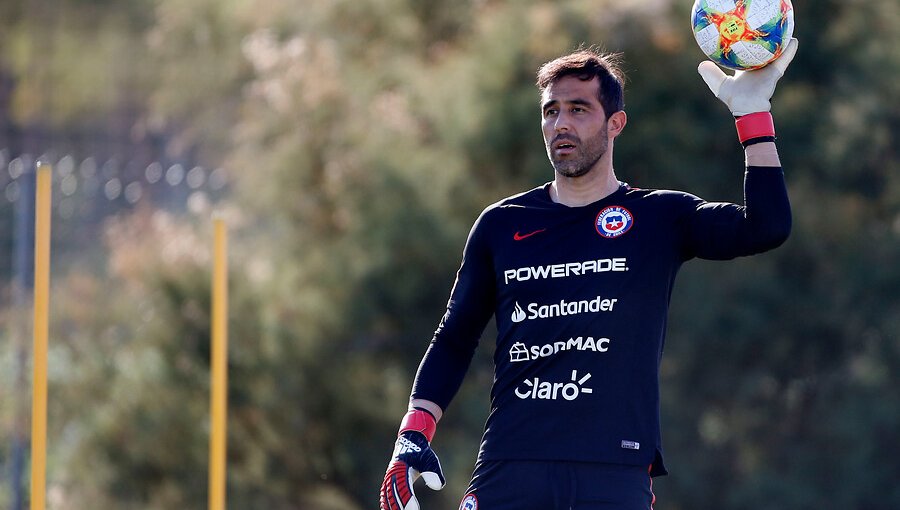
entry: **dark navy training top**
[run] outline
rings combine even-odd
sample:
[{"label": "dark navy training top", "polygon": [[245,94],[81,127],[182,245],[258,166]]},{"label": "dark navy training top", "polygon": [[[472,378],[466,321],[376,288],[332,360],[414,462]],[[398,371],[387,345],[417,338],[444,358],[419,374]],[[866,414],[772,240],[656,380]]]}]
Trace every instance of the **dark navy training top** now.
[{"label": "dark navy training top", "polygon": [[666,329],[667,313],[675,277],[680,265],[691,258],[726,259],[763,252],[782,244],[790,232],[791,213],[781,168],[749,167],[744,178],[745,205],[707,202],[691,194],[675,191],[638,189],[622,183],[613,194],[583,207],[570,207],[552,202],[547,184],[488,206],[472,227],[447,308],[417,373],[411,398],[431,400],[445,410],[459,388],[487,322],[495,316],[497,328],[491,407],[478,457],[485,460],[514,459],[580,461],[652,466],[651,475],[665,474],[660,434],[658,376]]}]

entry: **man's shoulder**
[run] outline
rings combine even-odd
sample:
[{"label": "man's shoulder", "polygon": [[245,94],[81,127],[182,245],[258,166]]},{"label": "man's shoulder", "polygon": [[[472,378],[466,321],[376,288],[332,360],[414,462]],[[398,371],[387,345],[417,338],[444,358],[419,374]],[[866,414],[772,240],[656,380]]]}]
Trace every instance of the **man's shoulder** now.
[{"label": "man's shoulder", "polygon": [[524,209],[539,207],[545,207],[552,204],[545,184],[517,194],[506,197],[486,207],[483,214],[497,214]]},{"label": "man's shoulder", "polygon": [[695,205],[699,201],[703,201],[698,197],[690,193],[682,191],[669,189],[657,189],[632,187],[630,186],[625,196],[627,201],[639,202],[650,206],[667,207],[690,207]]}]

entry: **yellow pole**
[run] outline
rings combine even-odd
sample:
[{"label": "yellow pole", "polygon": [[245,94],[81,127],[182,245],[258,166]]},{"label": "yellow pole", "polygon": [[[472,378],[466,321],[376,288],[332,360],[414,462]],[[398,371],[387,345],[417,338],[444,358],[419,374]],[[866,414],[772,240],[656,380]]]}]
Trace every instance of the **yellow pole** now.
[{"label": "yellow pole", "polygon": [[48,341],[49,296],[50,239],[51,217],[51,166],[39,163],[37,173],[35,216],[35,263],[34,286],[34,340],[33,379],[31,487],[31,510],[45,510],[46,478],[47,394],[47,363]]},{"label": "yellow pole", "polygon": [[212,338],[211,361],[211,418],[212,426],[210,440],[209,501],[209,510],[225,510],[226,480],[226,434],[227,412],[227,321],[228,317],[227,258],[227,229],[223,218],[214,218],[214,250],[212,292],[212,323],[211,330]]}]

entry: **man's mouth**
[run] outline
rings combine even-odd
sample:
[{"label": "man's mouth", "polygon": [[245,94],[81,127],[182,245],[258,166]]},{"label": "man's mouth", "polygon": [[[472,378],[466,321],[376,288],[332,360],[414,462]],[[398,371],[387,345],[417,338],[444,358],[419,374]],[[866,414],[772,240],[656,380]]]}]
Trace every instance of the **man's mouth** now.
[{"label": "man's mouth", "polygon": [[553,150],[556,154],[563,155],[571,153],[576,150],[576,146],[573,142],[567,141],[561,141],[555,142],[552,146]]}]

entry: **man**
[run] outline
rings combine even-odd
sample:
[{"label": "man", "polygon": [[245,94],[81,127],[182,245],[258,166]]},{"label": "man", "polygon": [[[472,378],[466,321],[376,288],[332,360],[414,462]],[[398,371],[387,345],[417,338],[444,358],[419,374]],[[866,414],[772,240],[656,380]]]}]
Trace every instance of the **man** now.
[{"label": "man", "polygon": [[495,315],[498,330],[490,413],[470,486],[459,507],[466,510],[592,509],[627,510],[652,508],[651,477],[665,474],[660,433],[658,376],[671,290],[680,265],[691,258],[726,259],[759,253],[778,247],[789,235],[792,216],[776,148],[769,99],[797,49],[793,39],[777,61],[763,69],[727,76],[710,61],[697,69],[711,90],[735,114],[739,141],[745,146],[745,204],[710,203],[688,193],[633,188],[617,179],[613,167],[614,142],[627,125],[620,72],[613,57],[585,49],[544,64],[538,72],[544,142],[555,173],[553,181],[485,208],[470,232],[447,310],[417,371],[410,402],[381,491],[381,510],[419,509],[412,484],[420,474],[431,489],[445,485],[440,463],[430,446],[437,422],[460,386],[486,322]]}]

